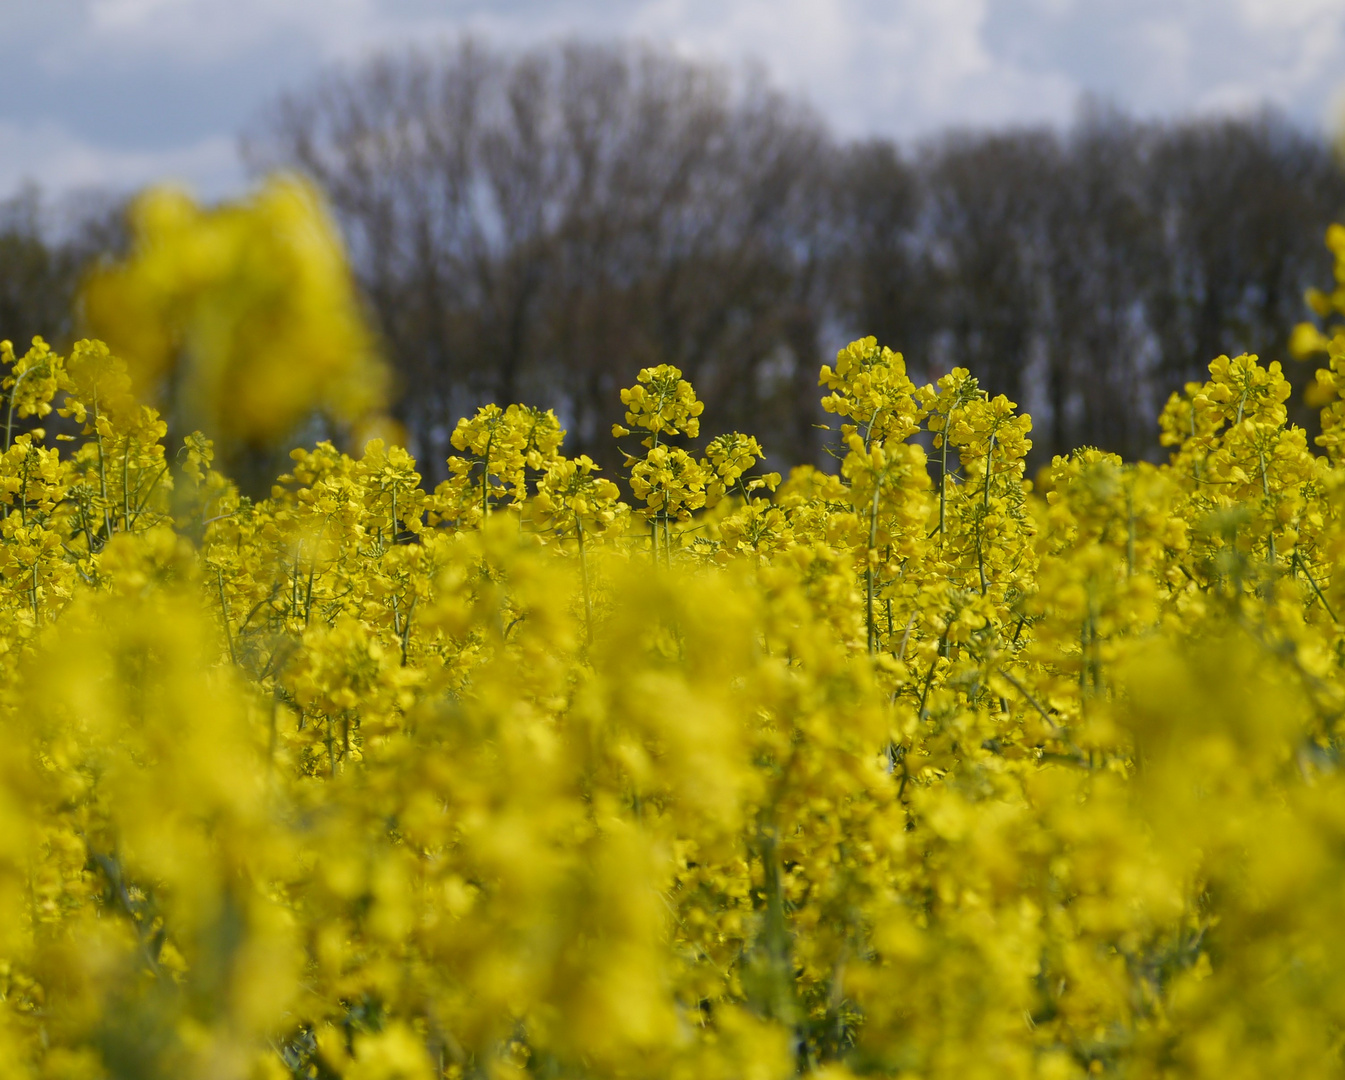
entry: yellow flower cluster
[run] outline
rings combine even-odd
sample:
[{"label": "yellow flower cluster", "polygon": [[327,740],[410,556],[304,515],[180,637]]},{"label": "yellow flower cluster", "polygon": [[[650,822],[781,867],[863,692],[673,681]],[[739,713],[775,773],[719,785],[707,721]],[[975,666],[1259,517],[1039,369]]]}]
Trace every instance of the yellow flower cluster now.
[{"label": "yellow flower cluster", "polygon": [[374,440],[355,458],[327,443],[298,451],[265,500],[247,500],[213,466],[214,446],[198,433],[170,452],[159,414],[133,397],[127,367],[99,342],[4,353],[6,408],[22,419],[61,413],[82,430],[61,453],[38,430],[5,437],[0,477],[0,1057],[6,1076],[98,1080],[150,1077],[387,1080],[446,1078],[999,1078],[1339,1076],[1345,1023],[1345,678],[1345,466],[1330,422],[1319,457],[1286,418],[1287,383],[1278,365],[1221,356],[1162,412],[1170,463],[1133,465],[1086,448],[1025,479],[1030,421],[962,370],[917,387],[900,357],[865,338],[822,371],[825,408],[840,417],[840,473],[760,474],[757,439],[732,432],[693,450],[703,406],[674,367],[650,368],[624,396],[629,427],[647,433],[624,470],[638,513],[588,457],[568,458],[552,412],[488,405],[455,429],[449,481],[428,493],[408,453]]},{"label": "yellow flower cluster", "polygon": [[211,209],[200,208],[180,189],[154,188],[140,197],[131,208],[132,251],[125,261],[96,270],[83,293],[84,316],[91,329],[126,359],[142,395],[172,397],[177,427],[199,427],[230,445],[284,438],[318,404],[340,419],[357,419],[380,404],[386,375],[375,359],[372,339],[363,322],[339,233],[313,187],[298,178],[273,178],[248,200]]}]

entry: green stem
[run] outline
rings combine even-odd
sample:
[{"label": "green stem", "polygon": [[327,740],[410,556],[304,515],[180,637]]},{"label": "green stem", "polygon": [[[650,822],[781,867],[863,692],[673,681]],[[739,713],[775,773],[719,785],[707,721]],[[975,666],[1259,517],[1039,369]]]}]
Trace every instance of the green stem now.
[{"label": "green stem", "polygon": [[1297,567],[1302,570],[1316,596],[1320,601],[1332,620],[1338,623],[1340,621],[1315,581],[1307,567],[1296,551],[1292,558]]},{"label": "green stem", "polygon": [[486,444],[483,466],[482,481],[482,505],[483,521],[489,516],[488,485],[490,453],[493,443],[493,431]]},{"label": "green stem", "polygon": [[221,569],[217,566],[217,582],[223,621],[231,662],[236,665],[237,659],[231,631],[230,620],[224,588]]},{"label": "green stem", "polygon": [[[1268,481],[1268,466],[1263,450],[1258,450],[1258,454],[1263,492],[1264,497],[1269,501],[1271,497],[1270,487]],[[1268,536],[1268,551],[1269,561],[1272,566],[1277,563],[1277,554],[1275,542],[1273,520]]]},{"label": "green stem", "polygon": [[988,510],[993,463],[993,452],[996,438],[995,431],[991,431],[987,448],[986,473],[983,495],[982,519],[978,526],[977,533],[977,560],[981,596],[987,595],[987,581],[984,565],[984,517]]},{"label": "green stem", "polygon": [[922,721],[927,718],[926,704],[936,670],[938,660],[942,654],[947,640],[947,628],[940,637],[938,649],[928,671],[922,691],[919,704],[919,716]]},{"label": "green stem", "polygon": [[131,441],[129,434],[125,438],[125,447],[123,457],[123,530],[129,530],[130,524],[129,463],[129,456]]},{"label": "green stem", "polygon": [[1127,578],[1133,577],[1135,557],[1135,516],[1133,506],[1133,488],[1128,486],[1126,490],[1127,524],[1127,544],[1126,548],[1127,560]]},{"label": "green stem", "polygon": [[401,663],[403,667],[407,666],[409,645],[409,635],[412,623],[412,618],[418,597],[413,595],[404,620],[400,634],[401,644]]},{"label": "green stem", "polygon": [[940,434],[941,448],[939,523],[938,529],[941,547],[946,527],[947,465],[949,444],[948,431],[951,412],[950,408],[949,413],[945,414],[943,428]]},{"label": "green stem", "polygon": [[11,389],[9,397],[7,417],[5,429],[5,450],[9,449],[12,443],[12,424],[15,406],[17,391],[21,383],[36,369],[30,368],[19,375]]},{"label": "green stem", "polygon": [[1006,670],[1001,668],[999,673],[1009,684],[1015,688],[1057,734],[1061,731],[1060,725],[1022,684]]},{"label": "green stem", "polygon": [[866,555],[867,650],[872,655],[876,650],[876,630],[874,618],[874,569],[873,564],[876,547],[877,523],[881,490],[876,476],[875,479],[875,489],[870,509],[870,524],[868,548]]},{"label": "green stem", "polygon": [[94,420],[93,426],[98,450],[98,461],[100,488],[100,497],[104,520],[105,535],[110,539],[113,533],[112,523],[108,506],[108,493],[106,473],[106,458],[103,438],[98,426],[99,413],[98,408],[98,397],[95,389],[92,413]]},{"label": "green stem", "polygon": [[585,640],[587,646],[592,644],[592,611],[589,580],[586,556],[584,531],[582,521],[576,511],[575,520],[583,596],[585,611]]}]

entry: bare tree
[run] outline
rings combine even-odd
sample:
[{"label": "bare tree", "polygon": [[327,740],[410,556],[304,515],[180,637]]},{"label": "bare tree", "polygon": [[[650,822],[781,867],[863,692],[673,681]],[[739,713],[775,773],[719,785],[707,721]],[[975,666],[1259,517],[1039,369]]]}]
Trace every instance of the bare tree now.
[{"label": "bare tree", "polygon": [[[1034,465],[1086,443],[1137,456],[1158,456],[1154,417],[1166,397],[1222,351],[1280,359],[1307,286],[1330,280],[1330,259],[1321,242],[1326,224],[1345,216],[1345,182],[1324,145],[1275,115],[1144,124],[1092,103],[1072,128],[947,133],[907,149],[881,138],[840,143],[808,109],[775,91],[760,74],[692,63],[648,47],[570,43],[511,53],[466,40],[442,49],[392,53],[331,72],[267,110],[244,143],[253,169],[299,168],[323,186],[344,228],[368,304],[402,380],[396,408],[430,481],[441,475],[453,421],[487,399],[558,407],[576,448],[612,462],[607,425],[621,413],[617,392],[642,365],[677,363],[713,404],[708,423],[759,432],[779,464],[819,460],[816,367],[851,337],[872,333],[904,353],[915,375],[926,379],[960,364],[1034,413]],[[125,243],[113,200],[93,198],[51,206],[33,188],[0,205],[0,333],[21,346],[37,332],[60,344],[78,330],[72,304],[88,261]],[[1296,398],[1295,420],[1310,427],[1316,417]],[[1300,389],[1311,368],[1287,365]]]},{"label": "bare tree", "polygon": [[[1324,146],[1270,112],[1244,120],[1217,120],[1186,124],[1164,132],[1155,146],[1150,174],[1152,209],[1163,229],[1170,273],[1155,282],[1148,299],[1154,329],[1161,342],[1163,361],[1160,377],[1171,383],[1202,376],[1207,359],[1220,353],[1257,352],[1264,360],[1284,359],[1288,328],[1304,317],[1304,288],[1330,280],[1331,261],[1321,242],[1325,227],[1345,212],[1345,182]],[[1285,365],[1301,386],[1311,372],[1296,365]],[[1312,425],[1316,418],[1298,404],[1298,421]]]},{"label": "bare tree", "polygon": [[28,185],[0,205],[0,336],[11,340],[21,354],[34,336],[42,336],[52,343],[63,343],[72,332],[75,295],[82,270],[92,253],[78,225],[59,240],[48,237],[48,211],[36,186]]},{"label": "bare tree", "polygon": [[[1266,359],[1282,359],[1290,327],[1304,316],[1303,290],[1330,277],[1330,259],[1320,243],[1326,225],[1345,211],[1345,183],[1325,147],[1271,112],[1247,118],[1140,124],[1094,104],[1070,131],[1032,130],[950,135],[930,141],[908,158],[882,142],[851,148],[843,158],[832,303],[849,333],[879,329],[924,374],[961,364],[1034,412],[1035,462],[1086,443],[1137,456],[1159,454],[1154,417],[1169,393],[1202,373],[1218,353],[1257,352]],[[1316,418],[1298,401],[1295,419],[1310,427]],[[1290,365],[1300,388],[1311,376],[1308,368]]]},{"label": "bare tree", "polygon": [[1038,397],[1045,404],[1036,437],[1043,450],[1057,453],[1084,444],[1101,445],[1134,456],[1154,446],[1155,418],[1163,400],[1155,394],[1157,351],[1143,302],[1150,283],[1161,276],[1165,260],[1158,223],[1145,201],[1147,142],[1143,129],[1115,113],[1099,110],[1086,114],[1063,142],[1058,174],[1049,192],[1043,238],[1048,254],[1044,280],[1049,302],[1038,334],[1044,361]]},{"label": "bare tree", "polygon": [[823,221],[820,174],[832,150],[825,129],[809,112],[770,89],[765,82],[639,47],[568,44],[507,56],[467,40],[448,50],[383,56],[355,69],[336,71],[308,90],[284,99],[245,144],[254,168],[296,167],[322,183],[349,235],[364,289],[405,382],[400,416],[422,448],[441,458],[451,417],[485,397],[562,405],[577,447],[610,457],[603,431],[619,408],[615,393],[644,364],[675,362],[713,398],[722,423],[785,427],[793,453],[806,452],[812,426],[797,414],[803,382],[811,387],[818,332],[814,233]]}]

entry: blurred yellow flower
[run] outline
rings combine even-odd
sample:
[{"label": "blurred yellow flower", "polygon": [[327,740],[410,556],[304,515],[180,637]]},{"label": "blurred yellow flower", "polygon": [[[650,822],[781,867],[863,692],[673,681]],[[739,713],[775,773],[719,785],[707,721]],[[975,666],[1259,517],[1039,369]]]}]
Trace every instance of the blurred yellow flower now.
[{"label": "blurred yellow flower", "polygon": [[214,208],[201,208],[183,190],[156,187],[139,197],[130,211],[131,249],[125,261],[96,269],[82,293],[83,315],[91,330],[127,361],[140,392],[165,398],[185,431],[196,427],[227,443],[278,440],[316,408],[344,420],[355,420],[381,406],[387,378],[360,307],[339,234],[315,188],[299,178],[283,176],[270,179],[248,199]]},{"label": "blurred yellow flower", "polygon": [[[1225,355],[1169,399],[1158,421],[1168,461],[1130,463],[1095,447],[1060,456],[1026,479],[1032,421],[961,368],[917,387],[899,354],[860,338],[821,371],[824,409],[839,417],[836,472],[756,473],[767,449],[753,436],[727,431],[697,446],[705,407],[675,367],[646,368],[621,398],[642,445],[624,461],[635,512],[588,456],[568,457],[555,413],[515,404],[484,406],[453,429],[449,480],[430,493],[406,449],[373,437],[356,457],[328,441],[297,450],[266,496],[250,500],[216,469],[216,445],[200,430],[166,446],[167,424],[131,381],[223,379],[229,439],[266,438],[325,400],[313,373],[338,362],[317,302],[290,298],[271,222],[304,220],[316,204],[294,186],[228,210],[201,212],[173,195],[144,203],[141,250],[89,293],[127,297],[129,365],[101,341],[0,350],[0,388],[17,418],[64,417],[77,432],[51,450],[41,429],[8,432],[0,464],[0,1072],[14,1077],[363,1080],[505,1077],[708,1080],[1339,1076],[1345,1018],[1345,407],[1345,334],[1330,331],[1321,455],[1288,419],[1289,383],[1278,363]],[[276,411],[253,412],[233,378],[270,379],[257,312],[273,314],[299,368]]]}]

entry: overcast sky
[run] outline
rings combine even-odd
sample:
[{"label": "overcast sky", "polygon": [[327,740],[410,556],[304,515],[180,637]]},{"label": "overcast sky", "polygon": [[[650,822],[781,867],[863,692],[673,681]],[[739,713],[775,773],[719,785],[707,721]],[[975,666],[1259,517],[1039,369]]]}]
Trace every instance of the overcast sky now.
[{"label": "overcast sky", "polygon": [[983,126],[1030,122],[1068,123],[1083,93],[1095,94],[1141,116],[1176,115],[1276,104],[1309,129],[1324,130],[1345,74],[1345,0],[253,0],[0,0],[0,196],[28,177],[56,192],[93,184],[127,189],[165,176],[187,181],[206,197],[227,193],[242,181],[235,150],[237,132],[279,90],[299,84],[325,64],[356,59],[372,50],[474,33],[496,44],[526,44],[562,36],[635,38],[734,63],[750,58],[764,63],[778,85],[806,97],[844,134],[879,132],[909,139],[951,124]]}]

